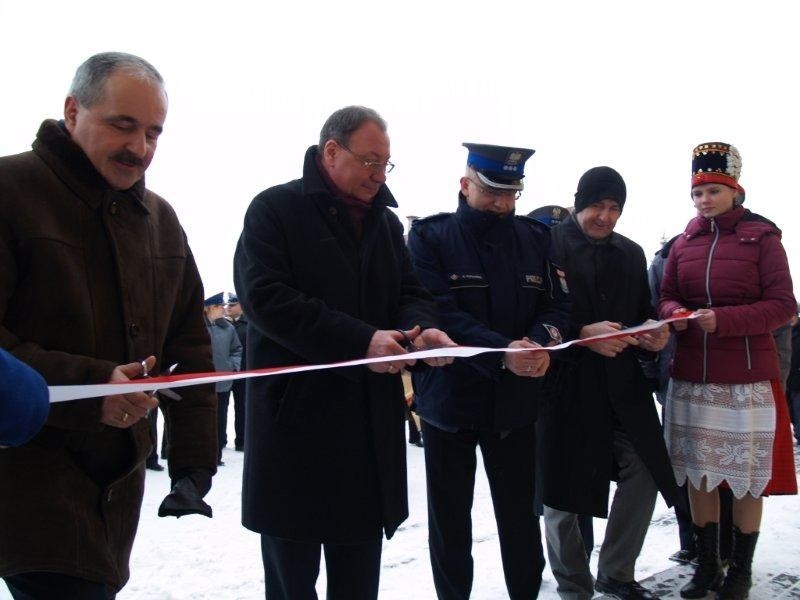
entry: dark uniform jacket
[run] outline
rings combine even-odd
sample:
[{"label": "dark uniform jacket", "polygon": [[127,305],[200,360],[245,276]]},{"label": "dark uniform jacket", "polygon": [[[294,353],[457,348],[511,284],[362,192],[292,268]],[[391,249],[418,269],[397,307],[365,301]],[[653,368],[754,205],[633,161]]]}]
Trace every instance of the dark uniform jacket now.
[{"label": "dark uniform jacket", "polygon": [[[248,210],[234,261],[235,288],[249,321],[247,368],[335,362],[364,357],[375,330],[434,326],[435,304],[415,277],[407,255],[400,222],[388,208],[397,204],[386,186],[381,187],[365,217],[361,241],[354,236],[347,211],[326,186],[316,166],[314,146],[306,154],[302,179],[268,189],[257,196]],[[404,433],[404,395],[400,375],[375,374],[365,367],[360,367],[248,379],[243,487],[243,524],[251,530],[293,540],[340,543],[374,541],[384,530],[388,538],[408,515]]]},{"label": "dark uniform jacket", "polygon": [[[559,381],[561,392],[543,416],[540,429],[544,504],[557,509],[580,514],[607,517],[609,483],[615,476],[613,453],[613,432],[615,427],[622,428],[651,473],[667,503],[674,501],[677,490],[653,398],[654,382],[645,377],[639,360],[652,360],[652,354],[630,347],[615,358],[606,358],[585,347],[573,347],[557,354],[553,370]],[[639,324],[653,316],[648,285],[645,256],[639,246],[616,232],[600,244],[586,238],[573,216],[552,229],[554,262],[564,265],[572,303],[571,339],[577,338],[583,325],[606,320],[630,326]]]},{"label": "dark uniform jacket", "polygon": [[[416,221],[412,227],[408,243],[412,262],[421,281],[433,294],[439,306],[443,328],[456,343],[469,346],[502,347],[525,336],[544,346],[567,329],[569,316],[567,297],[549,260],[549,228],[533,219],[518,216],[502,218],[470,208],[460,193],[457,213],[444,213]],[[442,369],[423,369],[413,375],[417,411],[423,419],[446,430],[469,429],[503,431],[528,425],[535,421],[541,380],[517,376],[501,367],[503,354],[489,353],[468,359],[459,359]]]},{"label": "dark uniform jacket", "polygon": [[[111,189],[63,127],[54,121],[44,121],[30,152],[0,159],[0,344],[41,373],[50,385],[105,383],[115,366],[156,355],[160,367],[177,362],[182,372],[212,371],[209,341],[202,315],[203,290],[191,252],[173,209],[162,199],[145,189],[143,180],[124,193]],[[127,430],[105,426],[99,422],[102,398],[55,404],[42,432],[25,446],[0,451],[0,480],[4,488],[0,498],[0,576],[31,571],[58,572],[105,583],[118,590],[128,579],[128,561],[137,527],[144,485],[144,463],[151,449],[149,420],[143,418]],[[166,406],[170,443],[169,473],[174,476],[192,468],[205,468],[210,475],[216,468],[216,399],[211,385],[182,389],[183,401]]]}]

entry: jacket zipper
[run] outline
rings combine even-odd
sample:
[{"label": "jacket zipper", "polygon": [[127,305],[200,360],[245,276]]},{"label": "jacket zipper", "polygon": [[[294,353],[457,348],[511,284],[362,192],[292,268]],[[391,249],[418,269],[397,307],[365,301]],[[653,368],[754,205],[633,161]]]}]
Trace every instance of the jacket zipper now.
[{"label": "jacket zipper", "polygon": [[[714,238],[710,248],[706,268],[705,281],[707,300],[706,308],[712,308],[712,299],[710,293],[710,270],[714,252],[719,236],[719,231],[714,219],[710,219],[712,232],[714,233]],[[703,383],[707,383],[707,369],[708,367],[707,352],[708,332],[704,332],[703,343]]]},{"label": "jacket zipper", "polygon": [[747,365],[748,370],[751,370],[752,368],[751,362],[751,358],[749,346],[749,336],[745,336],[745,346]]}]

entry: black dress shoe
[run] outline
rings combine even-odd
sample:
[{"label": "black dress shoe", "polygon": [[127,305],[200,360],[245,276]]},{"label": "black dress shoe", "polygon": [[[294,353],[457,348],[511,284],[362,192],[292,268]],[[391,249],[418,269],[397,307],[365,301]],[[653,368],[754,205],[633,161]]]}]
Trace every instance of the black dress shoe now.
[{"label": "black dress shoe", "polygon": [[595,585],[595,590],[602,593],[621,600],[655,600],[659,598],[635,581],[624,582],[599,573]]},{"label": "black dress shoe", "polygon": [[155,463],[147,463],[146,465],[146,469],[156,471],[164,471],[164,467],[160,464],[157,462],[153,462]]},{"label": "black dress shoe", "polygon": [[418,447],[423,447],[423,443],[421,439],[417,439],[419,440],[409,440],[409,444]]},{"label": "black dress shoe", "polygon": [[682,549],[669,556],[669,560],[671,560],[683,564],[688,564],[697,558],[697,553],[686,549]]},{"label": "black dress shoe", "polygon": [[220,458],[217,463],[217,466],[223,466],[226,464]]}]

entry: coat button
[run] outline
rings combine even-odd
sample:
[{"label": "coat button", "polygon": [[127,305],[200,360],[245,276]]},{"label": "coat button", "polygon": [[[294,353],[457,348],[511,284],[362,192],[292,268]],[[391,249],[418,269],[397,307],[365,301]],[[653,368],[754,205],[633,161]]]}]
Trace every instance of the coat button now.
[{"label": "coat button", "polygon": [[115,200],[114,202],[112,202],[109,208],[109,212],[113,215],[115,215],[117,212],[117,204]]},{"label": "coat button", "polygon": [[131,338],[136,338],[138,335],[138,327],[135,323],[131,323],[129,326],[129,334]]},{"label": "coat button", "polygon": [[336,208],[331,206],[330,208],[329,206],[329,213],[334,216],[337,214],[337,210]]}]

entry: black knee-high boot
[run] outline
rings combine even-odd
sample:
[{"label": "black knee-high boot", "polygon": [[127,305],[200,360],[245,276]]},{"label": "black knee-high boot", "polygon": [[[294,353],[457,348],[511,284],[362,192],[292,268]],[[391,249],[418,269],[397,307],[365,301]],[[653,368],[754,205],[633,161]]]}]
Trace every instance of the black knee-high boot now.
[{"label": "black knee-high boot", "polygon": [[747,534],[742,533],[738,527],[734,527],[733,551],[730,564],[724,581],[716,595],[716,600],[742,600],[747,599],[752,582],[752,563],[755,547],[760,532],[754,532]]},{"label": "black knee-high boot", "polygon": [[708,522],[703,528],[693,524],[693,532],[697,554],[698,565],[690,581],[679,591],[682,598],[704,598],[710,590],[715,592],[722,582],[723,574],[719,557],[719,544],[718,540],[719,524],[714,522]]}]

